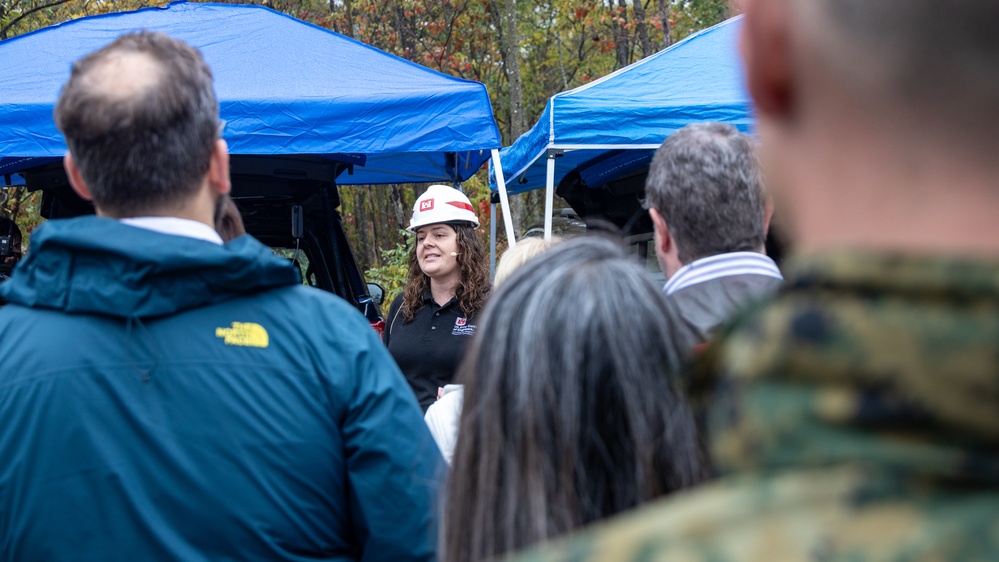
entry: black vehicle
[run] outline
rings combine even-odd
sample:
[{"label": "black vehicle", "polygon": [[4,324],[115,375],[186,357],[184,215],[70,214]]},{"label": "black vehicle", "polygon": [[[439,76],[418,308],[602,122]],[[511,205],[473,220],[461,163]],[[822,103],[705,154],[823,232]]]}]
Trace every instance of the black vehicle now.
[{"label": "black vehicle", "polygon": [[[247,232],[268,246],[281,251],[302,268],[304,283],[338,295],[354,305],[380,334],[385,326],[378,307],[383,297],[383,290],[376,283],[366,284],[346,239],[338,209],[341,202],[335,179],[349,170],[353,164],[321,157],[232,155],[230,162],[232,186],[231,196],[240,209]],[[71,188],[61,162],[57,162],[22,171],[28,191],[43,191],[41,215],[46,219],[65,218],[94,213],[92,204],[80,198]]]},{"label": "black vehicle", "polygon": [[[648,269],[658,271],[658,266],[655,262],[654,248],[650,248],[653,238],[653,224],[642,203],[645,196],[645,185],[654,152],[653,150],[612,150],[583,163],[564,177],[556,188],[556,194],[563,198],[584,222],[605,221],[620,229],[628,244],[637,248],[637,255],[646,261]],[[786,243],[778,226],[771,225],[766,238],[766,253],[780,265],[786,250]]]}]

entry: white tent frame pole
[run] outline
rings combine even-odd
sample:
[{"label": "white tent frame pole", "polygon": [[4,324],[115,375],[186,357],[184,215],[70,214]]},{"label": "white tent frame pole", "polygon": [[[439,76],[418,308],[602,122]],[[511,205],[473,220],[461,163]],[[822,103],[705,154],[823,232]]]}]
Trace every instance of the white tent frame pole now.
[{"label": "white tent frame pole", "polygon": [[516,245],[516,238],[514,232],[513,218],[510,211],[509,199],[501,161],[498,149],[491,149],[492,162],[497,183],[498,190],[500,194],[500,200],[505,226],[509,249],[513,249]]},{"label": "white tent frame pole", "polygon": [[[490,220],[490,280],[495,279],[496,259],[496,251],[497,231],[496,220]],[[497,206],[495,203],[490,203],[490,216],[495,218]]]},{"label": "white tent frame pole", "polygon": [[554,186],[555,164],[556,152],[550,149],[547,154],[546,193],[545,208],[544,241],[550,241],[552,236],[552,217],[554,201]]}]

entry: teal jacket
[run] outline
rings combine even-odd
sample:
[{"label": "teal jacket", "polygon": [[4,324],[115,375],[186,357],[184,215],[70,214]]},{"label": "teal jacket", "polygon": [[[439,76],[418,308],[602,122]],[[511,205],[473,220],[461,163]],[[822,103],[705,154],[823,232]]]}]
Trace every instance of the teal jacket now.
[{"label": "teal jacket", "polygon": [[100,217],[49,222],[32,235],[32,250],[0,292],[9,303],[0,314],[0,560],[187,560],[433,560],[436,534],[434,501],[444,465],[408,386],[371,327],[357,311],[335,296],[301,285],[298,271],[249,235],[223,246],[139,229]]}]

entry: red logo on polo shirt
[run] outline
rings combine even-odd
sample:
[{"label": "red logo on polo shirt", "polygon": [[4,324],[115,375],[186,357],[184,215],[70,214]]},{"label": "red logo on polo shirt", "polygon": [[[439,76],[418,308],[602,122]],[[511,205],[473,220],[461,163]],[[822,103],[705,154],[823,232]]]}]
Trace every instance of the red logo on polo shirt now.
[{"label": "red logo on polo shirt", "polygon": [[422,212],[434,209],[434,198],[430,198],[420,202],[419,210]]},{"label": "red logo on polo shirt", "polygon": [[475,334],[476,330],[476,326],[468,323],[468,319],[465,317],[457,317],[452,331],[452,335],[457,336],[471,336]]}]

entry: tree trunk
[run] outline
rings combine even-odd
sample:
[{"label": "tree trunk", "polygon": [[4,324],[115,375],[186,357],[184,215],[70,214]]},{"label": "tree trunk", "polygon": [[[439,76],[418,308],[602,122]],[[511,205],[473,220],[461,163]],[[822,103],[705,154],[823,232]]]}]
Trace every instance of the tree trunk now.
[{"label": "tree trunk", "polygon": [[341,32],[345,35],[353,38],[355,35],[354,29],[352,0],[344,0],[344,10],[346,21],[346,28]]},{"label": "tree trunk", "polygon": [[643,58],[653,54],[654,50],[650,39],[646,22],[646,14],[644,0],[634,0],[634,16],[636,24],[636,31]]},{"label": "tree trunk", "polygon": [[502,31],[501,42],[501,49],[505,73],[509,88],[509,103],[510,125],[509,136],[510,143],[517,138],[527,130],[526,122],[523,109],[523,85],[520,70],[520,36],[518,26],[516,0],[501,0],[500,5],[500,18]]},{"label": "tree trunk", "polygon": [[414,60],[416,51],[415,34],[412,28],[407,25],[409,22],[405,15],[405,9],[401,2],[395,2],[395,25],[403,58],[410,60]]},{"label": "tree trunk", "polygon": [[664,48],[669,48],[673,43],[673,39],[669,19],[670,12],[669,7],[669,0],[657,0],[658,12],[662,25],[664,40]]},{"label": "tree trunk", "polygon": [[371,223],[371,261],[369,262],[372,266],[376,265],[381,265],[381,249],[388,246],[382,246],[380,242],[379,230],[385,226],[378,219],[384,215],[383,211],[384,207],[378,204],[382,201],[381,193],[385,190],[379,189],[376,191],[371,191],[369,199],[369,208]]},{"label": "tree trunk", "polygon": [[615,6],[613,0],[609,0],[609,8],[611,15],[611,23],[615,45],[616,63],[615,69],[620,68],[628,65],[630,61],[629,50],[630,52],[627,28],[626,9],[626,0],[618,0],[618,6]]},{"label": "tree trunk", "polygon": [[394,236],[397,230],[406,228],[408,225],[408,218],[410,210],[406,206],[401,189],[399,184],[392,184],[391,189],[392,217],[394,218],[392,235]]},{"label": "tree trunk", "polygon": [[[523,105],[523,84],[520,72],[520,38],[518,23],[516,0],[501,0],[492,4],[498,11],[501,45],[501,51],[505,75],[507,79],[509,96],[508,102],[509,120],[509,126],[507,143],[513,142],[528,130]],[[523,228],[527,218],[524,213],[524,207],[519,197],[513,197],[509,200],[511,214],[515,227]]]}]

